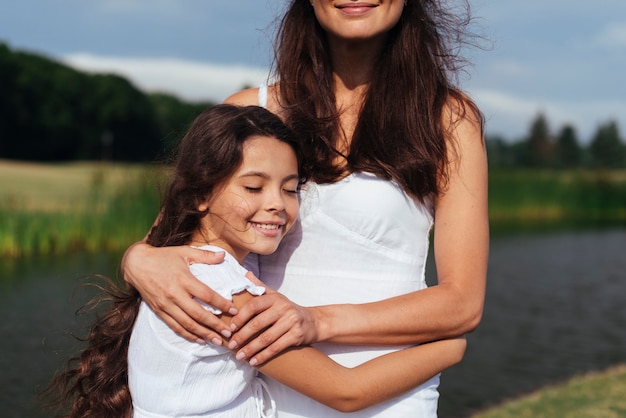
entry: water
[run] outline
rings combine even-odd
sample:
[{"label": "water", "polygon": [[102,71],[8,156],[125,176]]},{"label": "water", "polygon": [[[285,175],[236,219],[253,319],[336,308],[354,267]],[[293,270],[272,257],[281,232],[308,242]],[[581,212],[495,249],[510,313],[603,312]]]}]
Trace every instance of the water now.
[{"label": "water", "polygon": [[578,374],[604,369],[612,365],[626,362],[626,245],[626,230],[501,238],[492,240],[486,301],[483,319],[477,331],[468,337],[468,350],[462,363],[444,374],[442,378],[440,410],[440,417],[464,417],[471,411],[532,390],[547,384],[557,383]]},{"label": "water", "polygon": [[77,255],[63,258],[41,258],[17,261],[3,260],[0,266],[0,371],[0,416],[4,418],[25,418],[50,416],[40,409],[37,393],[49,383],[52,375],[80,346],[76,339],[68,335],[68,331],[79,331],[85,328],[86,318],[76,320],[75,311],[93,295],[93,291],[79,287],[84,281],[83,275],[90,273],[104,273],[114,277],[120,256],[103,255],[93,256]]},{"label": "water", "polygon": [[[440,409],[440,418],[466,417],[473,411],[545,385],[560,382],[572,376],[626,362],[626,305],[623,300],[626,293],[626,230],[614,230],[495,238],[492,242],[486,306],[482,323],[477,331],[468,337],[469,345],[464,362],[445,372],[442,378]],[[77,348],[77,344],[63,330],[81,328],[85,324],[75,320],[74,313],[90,294],[82,290],[76,291],[80,275],[96,272],[114,275],[119,262],[119,255],[79,256],[3,263],[0,267],[0,383],[3,389],[0,393],[0,416],[8,418],[24,418],[46,416],[38,406],[35,393],[48,382],[52,374]]]}]

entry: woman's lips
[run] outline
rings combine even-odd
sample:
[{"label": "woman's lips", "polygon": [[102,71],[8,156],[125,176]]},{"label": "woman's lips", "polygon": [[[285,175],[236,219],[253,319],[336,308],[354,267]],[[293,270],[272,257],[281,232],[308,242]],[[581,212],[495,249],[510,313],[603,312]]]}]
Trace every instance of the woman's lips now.
[{"label": "woman's lips", "polygon": [[349,15],[359,15],[367,13],[377,6],[373,4],[365,3],[348,3],[339,5],[335,6],[343,13]]}]

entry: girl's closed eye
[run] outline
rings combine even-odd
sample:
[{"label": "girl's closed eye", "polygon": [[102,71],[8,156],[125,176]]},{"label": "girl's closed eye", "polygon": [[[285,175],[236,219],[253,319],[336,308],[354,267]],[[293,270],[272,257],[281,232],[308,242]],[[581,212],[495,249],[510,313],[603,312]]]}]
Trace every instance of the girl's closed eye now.
[{"label": "girl's closed eye", "polygon": [[283,191],[290,194],[297,194],[300,190],[301,183],[299,181],[295,180],[291,180],[289,181],[284,183],[283,186]]}]

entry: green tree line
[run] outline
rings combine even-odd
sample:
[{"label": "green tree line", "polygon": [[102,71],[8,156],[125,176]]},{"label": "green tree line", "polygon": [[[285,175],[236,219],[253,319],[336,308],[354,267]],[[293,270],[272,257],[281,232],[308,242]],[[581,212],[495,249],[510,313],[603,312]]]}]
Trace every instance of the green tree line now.
[{"label": "green tree line", "polygon": [[[150,161],[168,154],[192,119],[212,103],[189,103],[167,94],[146,94],[135,87],[125,78],[110,74],[89,74],[81,72],[41,55],[11,50],[6,44],[0,43],[0,158],[40,161],[87,160]],[[526,137],[516,141],[503,137],[486,135],[490,166],[495,167],[572,168],[626,168],[626,146],[615,121],[609,121],[599,127],[587,145],[582,145],[575,128],[571,125],[564,125],[556,134],[551,131],[547,117],[541,113],[531,123]]]},{"label": "green tree line", "polygon": [[490,166],[497,167],[568,168],[594,168],[611,169],[626,168],[626,144],[620,134],[617,122],[612,120],[600,125],[586,145],[582,145],[574,125],[567,124],[555,133],[551,131],[547,117],[543,113],[539,113],[530,125],[528,133],[525,137],[517,141],[510,141],[502,137],[487,135],[486,140]]},{"label": "green tree line", "polygon": [[187,103],[167,94],[144,94],[123,77],[109,74],[89,74],[81,72],[41,55],[11,50],[6,44],[0,43],[0,158],[40,161],[86,160],[149,161],[161,157],[169,151],[194,117],[213,103]]}]

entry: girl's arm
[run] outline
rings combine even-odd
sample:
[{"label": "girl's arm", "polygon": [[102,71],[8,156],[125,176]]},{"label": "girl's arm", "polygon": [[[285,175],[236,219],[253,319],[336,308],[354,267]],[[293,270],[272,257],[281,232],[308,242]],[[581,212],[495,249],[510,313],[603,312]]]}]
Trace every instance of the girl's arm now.
[{"label": "girl's arm", "polygon": [[[325,354],[314,348],[307,346],[289,349],[260,366],[258,370],[310,398],[342,412],[352,412],[395,398],[425,382],[437,374],[461,361],[466,347],[466,339],[462,337],[410,347],[380,356],[353,368],[345,367],[337,363]],[[248,300],[254,297],[245,292],[232,297],[236,306],[241,306]]]},{"label": "girl's arm", "polygon": [[465,338],[459,337],[415,346],[380,356],[353,368],[347,368],[337,363],[320,351],[308,346],[289,349],[258,367],[261,372],[288,386],[302,394],[341,412],[353,412],[395,398],[420,385],[437,374],[461,361],[465,350],[466,342]]},{"label": "girl's arm", "polygon": [[[489,238],[487,206],[487,162],[481,125],[468,108],[465,116],[451,127],[453,135],[449,148],[450,176],[443,193],[435,203],[434,251],[439,283],[426,289],[373,303],[332,305],[308,308],[299,307],[275,292],[256,298],[242,308],[233,321],[237,330],[230,342],[230,348],[240,348],[238,356],[260,364],[289,347],[324,341],[349,344],[400,345],[439,340],[467,334],[476,328],[481,319],[485,293]],[[459,113],[449,109],[449,117]]]}]

